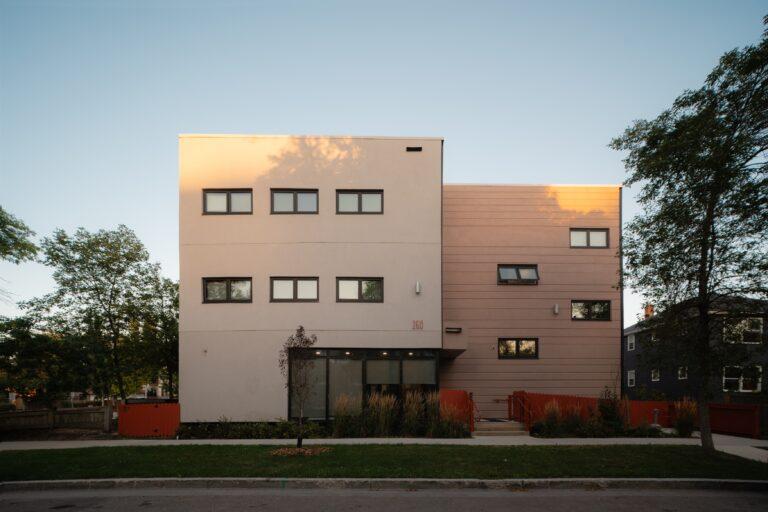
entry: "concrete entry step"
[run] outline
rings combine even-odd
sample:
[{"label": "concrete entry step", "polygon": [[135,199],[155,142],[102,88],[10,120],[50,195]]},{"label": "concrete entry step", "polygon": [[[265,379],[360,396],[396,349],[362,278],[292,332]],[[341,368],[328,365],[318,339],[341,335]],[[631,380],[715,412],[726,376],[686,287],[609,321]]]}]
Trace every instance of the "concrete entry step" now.
[{"label": "concrete entry step", "polygon": [[521,423],[507,420],[493,421],[483,420],[475,423],[475,427],[474,436],[506,436],[525,435],[526,433],[525,426]]}]

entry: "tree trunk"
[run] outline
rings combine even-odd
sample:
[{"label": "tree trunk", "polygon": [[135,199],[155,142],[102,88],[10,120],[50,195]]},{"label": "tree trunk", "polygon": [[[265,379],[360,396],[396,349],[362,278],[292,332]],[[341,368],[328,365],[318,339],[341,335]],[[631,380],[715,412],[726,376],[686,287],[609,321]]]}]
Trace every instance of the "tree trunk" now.
[{"label": "tree trunk", "polygon": [[[709,407],[706,387],[703,382],[698,392],[699,430],[700,428],[701,446],[707,451],[715,451],[712,435],[710,420]],[[709,379],[702,379],[707,381]]]},{"label": "tree trunk", "polygon": [[173,389],[173,373],[171,368],[170,365],[167,367],[168,379],[168,395],[171,400],[174,396]]},{"label": "tree trunk", "polygon": [[297,439],[297,448],[302,448],[303,440],[303,407],[302,409],[299,418],[298,422]]},{"label": "tree trunk", "polygon": [[113,369],[115,376],[117,380],[119,392],[122,399],[125,404],[125,402],[127,397],[124,384],[121,370],[120,365],[120,360],[118,352],[117,341],[116,337],[117,336],[113,335],[112,342],[112,351]]}]

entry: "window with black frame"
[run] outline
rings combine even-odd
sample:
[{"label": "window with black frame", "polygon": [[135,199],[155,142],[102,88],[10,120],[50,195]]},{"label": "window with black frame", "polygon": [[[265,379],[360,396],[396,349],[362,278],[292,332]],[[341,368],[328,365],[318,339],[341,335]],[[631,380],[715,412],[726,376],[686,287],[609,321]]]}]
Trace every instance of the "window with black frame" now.
[{"label": "window with black frame", "polygon": [[498,359],[534,359],[538,358],[538,346],[539,342],[538,338],[498,338]]},{"label": "window with black frame", "polygon": [[502,285],[531,285],[538,284],[539,279],[538,266],[535,264],[499,264],[497,267],[497,284]]},{"label": "window with black frame", "polygon": [[572,320],[585,321],[610,321],[611,317],[610,312],[610,300],[573,300],[571,303],[571,316]]}]

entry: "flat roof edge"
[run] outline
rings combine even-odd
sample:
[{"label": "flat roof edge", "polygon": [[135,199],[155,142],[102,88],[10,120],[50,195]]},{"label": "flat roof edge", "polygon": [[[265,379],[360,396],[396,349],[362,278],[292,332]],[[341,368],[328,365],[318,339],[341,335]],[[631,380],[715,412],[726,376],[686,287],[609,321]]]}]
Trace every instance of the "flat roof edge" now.
[{"label": "flat roof edge", "polygon": [[373,135],[369,136],[345,135],[316,135],[306,134],[302,135],[280,134],[214,134],[192,133],[182,133],[177,135],[180,138],[317,138],[340,139],[371,139],[394,140],[428,140],[443,141],[444,137],[420,136],[377,136]]},{"label": "flat roof edge", "polygon": [[624,188],[624,184],[569,184],[555,183],[539,184],[533,183],[529,184],[523,183],[443,183],[443,186],[457,186],[480,187],[599,187]]}]

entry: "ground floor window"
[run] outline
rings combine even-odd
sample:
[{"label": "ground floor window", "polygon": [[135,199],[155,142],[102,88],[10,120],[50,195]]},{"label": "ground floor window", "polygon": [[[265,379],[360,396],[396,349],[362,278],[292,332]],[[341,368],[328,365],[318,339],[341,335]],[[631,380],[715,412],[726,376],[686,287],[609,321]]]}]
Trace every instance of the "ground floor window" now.
[{"label": "ground floor window", "polygon": [[296,375],[300,372],[295,371],[299,364],[307,368],[304,377],[310,390],[306,397],[303,414],[306,418],[320,420],[332,418],[337,403],[344,401],[347,406],[357,410],[364,405],[367,397],[374,393],[390,394],[401,398],[405,392],[413,390],[428,392],[438,389],[438,352],[434,350],[416,350],[318,349],[292,351],[290,355],[291,361],[289,400],[289,416],[294,419],[300,415],[297,397]]},{"label": "ground floor window", "polygon": [[761,391],[762,366],[755,366],[743,368],[738,366],[726,366],[723,370],[723,391],[728,392],[740,392],[753,393]]}]

